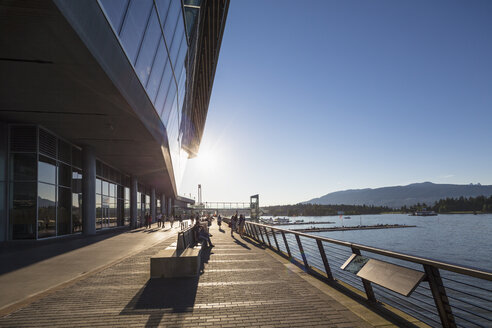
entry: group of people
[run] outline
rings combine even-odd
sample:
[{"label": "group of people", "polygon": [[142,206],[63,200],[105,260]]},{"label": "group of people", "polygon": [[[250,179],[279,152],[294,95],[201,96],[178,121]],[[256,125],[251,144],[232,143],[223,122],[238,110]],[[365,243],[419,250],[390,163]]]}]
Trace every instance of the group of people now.
[{"label": "group of people", "polygon": [[233,233],[235,232],[237,233],[243,238],[245,230],[245,224],[246,220],[243,214],[241,214],[238,219],[238,217],[237,213],[231,217],[230,224],[231,232],[231,236],[234,237]]},{"label": "group of people", "polygon": [[[180,222],[180,227],[183,221],[183,217],[181,215],[177,215],[175,216],[171,215],[167,216],[161,213],[160,213],[156,216],[157,226],[159,228],[164,228],[165,226],[165,222],[168,221],[170,222],[170,227],[173,228],[174,223],[176,220]],[[150,229],[151,228],[153,223],[153,219],[149,212],[146,212],[145,216],[144,217],[144,222],[146,229]]]}]

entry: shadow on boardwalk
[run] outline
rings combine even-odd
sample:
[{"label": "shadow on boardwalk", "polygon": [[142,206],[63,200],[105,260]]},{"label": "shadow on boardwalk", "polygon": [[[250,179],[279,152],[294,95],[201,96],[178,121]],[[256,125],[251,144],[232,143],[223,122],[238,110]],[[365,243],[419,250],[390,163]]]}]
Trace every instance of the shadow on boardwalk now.
[{"label": "shadow on boardwalk", "polygon": [[[150,315],[145,327],[153,327],[159,325],[163,317],[167,313],[186,313],[193,312],[197,293],[200,276],[193,278],[173,278],[149,279],[144,286],[137,293],[121,312],[120,315]],[[208,262],[212,253],[212,248],[202,248],[201,257],[200,275],[204,273],[205,266]]]},{"label": "shadow on boardwalk", "polygon": [[[28,240],[5,242],[0,244],[0,263],[3,263],[0,267],[0,275],[23,268],[50,258],[54,257],[94,244],[119,235],[123,233],[129,233],[129,227],[123,227],[112,230],[103,230],[92,236],[75,235],[71,235],[61,238],[42,240]],[[141,230],[136,231],[141,233]]]}]

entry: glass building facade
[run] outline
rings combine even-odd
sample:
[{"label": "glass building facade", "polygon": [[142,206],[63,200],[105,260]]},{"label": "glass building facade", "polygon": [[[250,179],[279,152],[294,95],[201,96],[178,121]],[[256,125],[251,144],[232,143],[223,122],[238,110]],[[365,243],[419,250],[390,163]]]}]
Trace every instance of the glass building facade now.
[{"label": "glass building facade", "polygon": [[[189,48],[191,32],[196,21],[198,10],[201,0],[187,1],[183,4],[180,0],[99,0],[100,5],[139,79],[160,118],[167,130],[169,145],[175,180],[178,189],[181,182],[188,156],[181,146],[182,138],[181,124],[184,99],[186,90],[187,65],[185,61]],[[185,16],[189,22],[185,25]]]},{"label": "glass building facade", "polygon": [[0,240],[45,239],[81,233],[89,235],[101,230],[129,226],[134,228],[144,225],[144,215],[171,214],[188,158],[196,156],[204,126],[228,8],[229,0],[97,0],[93,1],[43,0],[39,2],[26,2],[21,6],[8,2],[3,5],[4,16],[0,23],[0,39],[6,40],[22,38],[22,48],[15,42],[2,44],[0,57],[15,59],[0,60],[0,70],[5,74],[0,81]]}]

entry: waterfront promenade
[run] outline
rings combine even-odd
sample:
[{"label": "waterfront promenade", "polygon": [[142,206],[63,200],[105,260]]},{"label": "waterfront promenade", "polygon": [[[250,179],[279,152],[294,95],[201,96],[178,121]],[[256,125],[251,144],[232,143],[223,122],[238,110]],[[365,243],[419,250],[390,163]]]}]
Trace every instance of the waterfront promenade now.
[{"label": "waterfront promenade", "polygon": [[[90,256],[98,257],[99,248],[94,245],[114,242],[114,247],[124,249],[125,240],[140,243],[140,249],[131,249],[125,254],[98,266],[81,275],[75,275],[62,284],[54,284],[33,297],[26,296],[18,306],[8,313],[2,313],[0,317],[0,327],[25,326],[74,326],[151,327],[155,326],[178,327],[351,327],[391,326],[392,323],[302,271],[296,266],[269,250],[264,249],[249,239],[231,238],[229,229],[220,233],[214,222],[211,232],[215,248],[203,251],[204,259],[203,273],[196,279],[149,279],[149,257],[176,240],[176,230],[147,232],[141,230],[122,233],[73,251],[85,255],[83,262],[90,262]],[[64,254],[34,263],[31,269],[32,285],[42,284],[42,280],[36,278],[35,268],[45,268],[44,261],[55,261]],[[15,282],[16,275],[23,282],[28,283],[30,279],[22,273],[27,267],[7,273],[11,282]],[[60,265],[52,274],[70,275],[73,269]],[[17,287],[3,284],[1,293],[3,301],[6,289],[13,293]],[[57,243],[58,247],[63,247],[64,243]]]}]

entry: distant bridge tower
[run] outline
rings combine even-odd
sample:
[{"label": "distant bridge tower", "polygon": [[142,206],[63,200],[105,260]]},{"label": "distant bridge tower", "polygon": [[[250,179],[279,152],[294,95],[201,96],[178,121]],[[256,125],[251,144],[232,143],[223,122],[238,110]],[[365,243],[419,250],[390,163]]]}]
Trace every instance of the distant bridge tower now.
[{"label": "distant bridge tower", "polygon": [[202,201],[202,189],[201,184],[198,184],[198,205],[202,205],[203,204]]},{"label": "distant bridge tower", "polygon": [[259,195],[258,194],[250,196],[250,213],[251,220],[258,221],[260,215],[259,200]]}]

